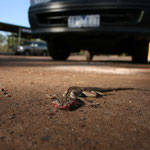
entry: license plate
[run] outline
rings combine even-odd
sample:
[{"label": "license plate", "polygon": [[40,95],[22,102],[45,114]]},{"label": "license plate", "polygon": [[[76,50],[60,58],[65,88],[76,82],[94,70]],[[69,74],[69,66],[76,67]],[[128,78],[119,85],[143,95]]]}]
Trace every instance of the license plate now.
[{"label": "license plate", "polygon": [[75,28],[90,27],[99,27],[100,25],[100,15],[84,15],[80,16],[69,16],[68,19],[68,27],[71,28]]}]

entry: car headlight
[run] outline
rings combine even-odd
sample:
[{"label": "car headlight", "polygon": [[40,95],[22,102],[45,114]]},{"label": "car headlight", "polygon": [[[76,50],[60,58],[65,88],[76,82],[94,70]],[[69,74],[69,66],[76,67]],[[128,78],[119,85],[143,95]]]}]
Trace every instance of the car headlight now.
[{"label": "car headlight", "polygon": [[31,5],[41,4],[42,3],[51,2],[53,0],[30,0]]},{"label": "car headlight", "polygon": [[24,48],[22,46],[18,46],[17,50],[20,52],[22,52]]}]

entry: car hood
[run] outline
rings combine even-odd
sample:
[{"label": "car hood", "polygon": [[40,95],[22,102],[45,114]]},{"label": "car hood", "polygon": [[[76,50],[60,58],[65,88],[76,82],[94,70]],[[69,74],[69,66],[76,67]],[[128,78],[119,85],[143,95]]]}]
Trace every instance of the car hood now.
[{"label": "car hood", "polygon": [[21,47],[26,48],[30,48],[32,46],[28,45],[20,45],[22,46],[18,46]]}]

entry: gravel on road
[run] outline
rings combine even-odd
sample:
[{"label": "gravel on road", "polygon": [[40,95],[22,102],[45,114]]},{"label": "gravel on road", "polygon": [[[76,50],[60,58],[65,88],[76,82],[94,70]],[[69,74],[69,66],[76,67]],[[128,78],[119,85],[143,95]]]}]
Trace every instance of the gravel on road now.
[{"label": "gravel on road", "polygon": [[[96,61],[89,63],[85,62],[82,58],[82,56],[71,56],[67,62],[56,62],[51,60],[47,57],[9,56],[0,56],[0,57],[0,149],[5,150],[86,150],[138,150],[150,150],[150,65],[132,64],[125,59],[125,61],[121,60],[117,61],[110,60]],[[128,90],[112,91],[105,94],[100,98],[91,98],[87,100],[90,102],[100,103],[97,107],[87,106],[89,107],[84,106],[74,111],[61,111],[56,109],[52,104],[51,96],[55,95],[56,96],[61,97],[66,90],[71,86],[101,88],[134,88],[134,90]]]}]

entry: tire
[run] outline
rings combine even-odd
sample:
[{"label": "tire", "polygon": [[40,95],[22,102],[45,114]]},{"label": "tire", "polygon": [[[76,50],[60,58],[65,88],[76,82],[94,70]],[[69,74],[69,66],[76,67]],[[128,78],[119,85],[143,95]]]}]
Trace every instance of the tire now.
[{"label": "tire", "polygon": [[15,52],[15,55],[20,55],[20,53],[19,52]]},{"label": "tire", "polygon": [[148,61],[148,41],[144,40],[136,40],[134,43],[134,48],[132,56],[132,62],[135,63],[147,63]]},{"label": "tire", "polygon": [[85,56],[87,61],[92,61],[94,55],[89,51],[87,50],[85,50]]},{"label": "tire", "polygon": [[47,52],[45,51],[43,51],[42,54],[42,56],[47,56]]},{"label": "tire", "polygon": [[71,52],[70,50],[69,52],[69,47],[66,42],[66,45],[64,41],[65,40],[60,39],[62,40],[58,39],[60,40],[56,39],[58,40],[54,39],[56,40],[52,40],[51,42],[48,42],[48,48],[50,56],[54,59],[52,60],[66,60],[69,56]]},{"label": "tire", "polygon": [[25,56],[30,56],[31,54],[29,50],[26,50],[24,53]]}]

